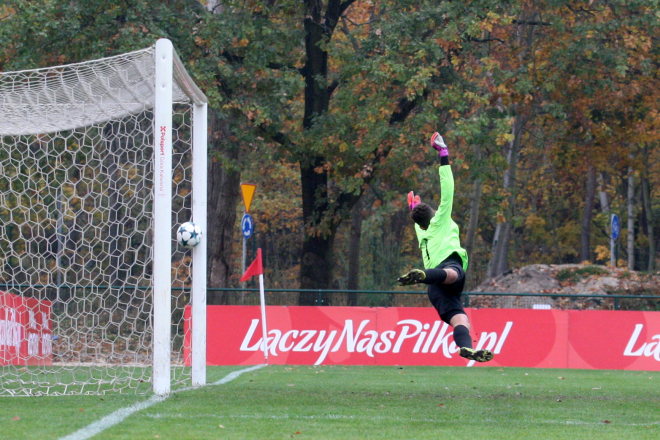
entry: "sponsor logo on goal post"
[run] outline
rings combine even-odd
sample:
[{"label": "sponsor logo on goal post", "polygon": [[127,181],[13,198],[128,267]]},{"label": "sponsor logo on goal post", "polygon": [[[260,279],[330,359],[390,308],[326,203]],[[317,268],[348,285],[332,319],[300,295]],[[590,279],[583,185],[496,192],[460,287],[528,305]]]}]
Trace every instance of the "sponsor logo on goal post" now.
[{"label": "sponsor logo on goal post", "polygon": [[168,131],[167,126],[160,126],[160,134],[159,147],[158,158],[159,156],[158,183],[157,187],[158,189],[158,195],[165,195],[165,191],[167,182],[166,176],[170,175],[169,174],[166,169],[166,156],[165,147],[167,132]]}]

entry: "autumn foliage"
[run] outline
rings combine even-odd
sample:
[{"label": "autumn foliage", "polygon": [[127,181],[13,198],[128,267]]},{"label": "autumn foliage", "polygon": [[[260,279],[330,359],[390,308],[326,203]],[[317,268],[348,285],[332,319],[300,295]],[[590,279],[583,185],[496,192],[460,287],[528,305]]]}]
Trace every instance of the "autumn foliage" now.
[{"label": "autumn foliage", "polygon": [[[10,0],[0,5],[0,69],[15,70],[109,55],[153,43],[159,37],[170,37],[206,93],[222,128],[210,135],[218,142],[213,159],[223,171],[239,173],[242,180],[258,184],[251,212],[256,222],[255,246],[263,249],[267,283],[274,287],[345,288],[351,276],[362,289],[392,289],[399,273],[421,263],[405,199],[411,189],[427,203],[439,204],[438,162],[427,141],[434,130],[442,133],[448,145],[456,183],[454,213],[470,255],[470,286],[512,268],[534,263],[609,263],[609,219],[615,213],[622,221],[617,257],[636,270],[655,271],[660,209],[658,205],[660,120],[659,110],[660,11],[654,1],[493,1],[368,0],[205,2],[186,0],[163,2],[142,0],[104,10],[101,1],[76,2],[48,0],[38,9],[30,1]],[[241,236],[237,223],[225,258],[235,274],[226,284],[237,285]],[[236,196],[225,210],[243,211]],[[351,249],[360,251],[349,259]]]}]

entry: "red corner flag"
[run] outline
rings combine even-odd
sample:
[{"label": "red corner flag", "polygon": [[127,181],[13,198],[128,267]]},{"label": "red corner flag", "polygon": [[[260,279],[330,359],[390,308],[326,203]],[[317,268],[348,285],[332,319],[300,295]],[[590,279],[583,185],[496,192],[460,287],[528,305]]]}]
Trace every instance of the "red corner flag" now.
[{"label": "red corner flag", "polygon": [[250,277],[263,274],[262,255],[261,248],[257,248],[257,255],[256,259],[252,262],[245,272],[240,281],[241,282],[248,280]]}]

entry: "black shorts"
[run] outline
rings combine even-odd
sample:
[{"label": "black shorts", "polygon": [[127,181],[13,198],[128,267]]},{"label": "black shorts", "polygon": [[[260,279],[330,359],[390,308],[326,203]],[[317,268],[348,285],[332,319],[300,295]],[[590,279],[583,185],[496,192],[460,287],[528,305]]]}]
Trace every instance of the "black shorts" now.
[{"label": "black shorts", "polygon": [[461,296],[465,283],[465,272],[462,265],[462,261],[458,254],[454,253],[435,268],[442,269],[450,268],[455,270],[458,274],[457,280],[451,284],[430,284],[428,287],[428,295],[429,299],[437,311],[442,321],[448,324],[453,316],[460,314],[465,314],[462,301]]}]

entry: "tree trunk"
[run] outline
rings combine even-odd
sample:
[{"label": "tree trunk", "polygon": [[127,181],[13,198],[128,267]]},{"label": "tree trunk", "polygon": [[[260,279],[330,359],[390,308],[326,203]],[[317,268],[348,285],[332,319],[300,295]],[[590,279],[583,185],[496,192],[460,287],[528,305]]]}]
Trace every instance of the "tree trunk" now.
[{"label": "tree trunk", "polygon": [[[483,179],[477,175],[474,180],[473,185],[473,189],[470,197],[469,218],[466,234],[465,247],[469,259],[473,258],[473,251],[476,239],[478,229],[479,213],[483,189]],[[466,287],[470,288],[474,279],[477,274],[474,270],[468,270],[466,274]],[[475,150],[480,147],[475,146]]]},{"label": "tree trunk", "polygon": [[[347,289],[353,291],[359,289],[360,252],[361,236],[361,231],[363,219],[362,211],[364,203],[364,196],[359,199],[352,209],[349,249],[348,270],[348,278]],[[357,294],[353,292],[349,292],[347,296],[347,306],[357,306]]]},{"label": "tree trunk", "polygon": [[[240,173],[225,165],[237,160],[240,152],[239,147],[228,142],[230,135],[227,122],[221,119],[213,110],[209,110],[209,127],[210,133],[209,140],[210,160],[208,166],[208,217],[214,224],[208,228],[207,238],[208,266],[208,287],[230,287],[230,278],[234,270],[232,263],[233,259],[233,247],[236,217],[236,208],[240,195]],[[208,304],[223,304],[227,302],[227,295],[223,293],[213,292],[208,295]]]},{"label": "tree trunk", "polygon": [[489,277],[493,278],[507,271],[508,269],[508,260],[507,260],[512,223],[511,223],[514,213],[516,177],[517,173],[518,155],[521,147],[523,131],[526,121],[521,115],[516,115],[512,130],[514,138],[510,143],[507,159],[508,168],[504,176],[504,182],[503,186],[504,190],[509,192],[507,217],[504,222],[498,222],[493,240],[491,261],[489,263]]},{"label": "tree trunk", "polygon": [[582,262],[590,260],[590,240],[592,216],[596,190],[596,168],[591,164],[589,164],[587,174],[587,184],[584,209],[583,213],[581,229],[581,240],[580,261]]},{"label": "tree trunk", "polygon": [[500,274],[498,270],[500,263],[501,251],[502,253],[500,241],[503,236],[503,230],[506,223],[497,223],[495,231],[491,251],[491,258],[488,265],[488,277],[493,278]]},{"label": "tree trunk", "polygon": [[[300,288],[305,289],[328,289],[332,284],[334,264],[333,247],[337,225],[323,223],[329,207],[328,200],[328,172],[323,168],[326,159],[320,155],[310,158],[302,158],[300,162],[303,212],[303,223],[306,229],[302,247],[300,270]],[[340,16],[352,1],[331,0],[327,2],[325,15],[323,9],[323,2],[319,0],[305,0],[304,24],[306,60],[302,72],[305,81],[303,129],[308,130],[313,127],[316,119],[327,112],[329,107],[330,93],[327,82],[329,56],[325,45],[331,38]],[[311,305],[318,304],[318,295],[310,293],[300,293],[299,305]],[[326,306],[329,302],[325,297],[321,302]]]},{"label": "tree trunk", "polygon": [[598,191],[601,208],[601,212],[608,214],[610,210],[607,193],[605,190],[605,180],[602,172],[598,174],[598,183],[599,189]]},{"label": "tree trunk", "polygon": [[648,173],[648,147],[644,147],[644,155],[646,159],[645,161],[647,165],[647,174],[643,176],[641,181],[642,199],[647,227],[648,249],[649,255],[647,267],[647,271],[651,274],[655,271],[655,256],[656,258],[655,241],[653,223],[653,215],[651,194]]},{"label": "tree trunk", "polygon": [[[325,230],[321,230],[323,217],[328,209],[327,196],[327,172],[318,173],[313,165],[304,167],[301,163],[303,220],[306,230],[302,248],[300,267],[300,288],[305,289],[327,289],[331,286],[334,267],[333,247],[336,231],[336,225],[327,225]],[[327,306],[328,301],[327,297],[320,300],[316,293],[301,293],[299,297],[299,305],[321,305],[320,302]],[[318,157],[314,164],[319,164],[322,159]]]},{"label": "tree trunk", "polygon": [[[380,290],[389,290],[402,270],[399,259],[401,253],[405,228],[410,223],[410,217],[406,206],[405,210],[400,210],[396,211],[390,216],[389,225],[379,242],[379,255],[374,255],[373,259],[376,267],[374,269],[375,287]],[[384,299],[383,306],[390,307],[394,305],[395,294],[388,294]]]},{"label": "tree trunk", "polygon": [[628,183],[627,202],[628,212],[627,225],[627,242],[628,264],[628,270],[634,270],[634,250],[635,252],[634,243],[634,204],[635,200],[634,193],[634,172],[632,167],[628,167]]},{"label": "tree trunk", "polygon": [[[473,188],[470,199],[469,218],[466,234],[465,248],[468,254],[468,258],[470,256],[474,247],[478,226],[479,212],[483,186],[482,179],[477,172],[473,184]],[[481,152],[480,145],[476,144],[474,146],[474,159],[477,164],[481,159]]]},{"label": "tree trunk", "polygon": [[[334,261],[333,248],[335,235],[334,231],[327,236],[308,236],[303,243],[301,263],[301,289],[327,289],[331,286]],[[329,297],[325,294],[320,296],[314,292],[304,292],[300,294],[298,304],[301,305],[330,305]]]},{"label": "tree trunk", "polygon": [[550,223],[552,231],[553,238],[553,242],[557,255],[557,260],[558,264],[563,264],[563,261],[561,251],[560,241],[557,234],[557,230],[554,219],[552,214],[548,216],[549,218]]},{"label": "tree trunk", "polygon": [[508,258],[510,243],[512,224],[509,220],[503,224],[500,236],[500,247],[499,251],[500,255],[498,261],[497,275],[505,273],[509,270]]}]

